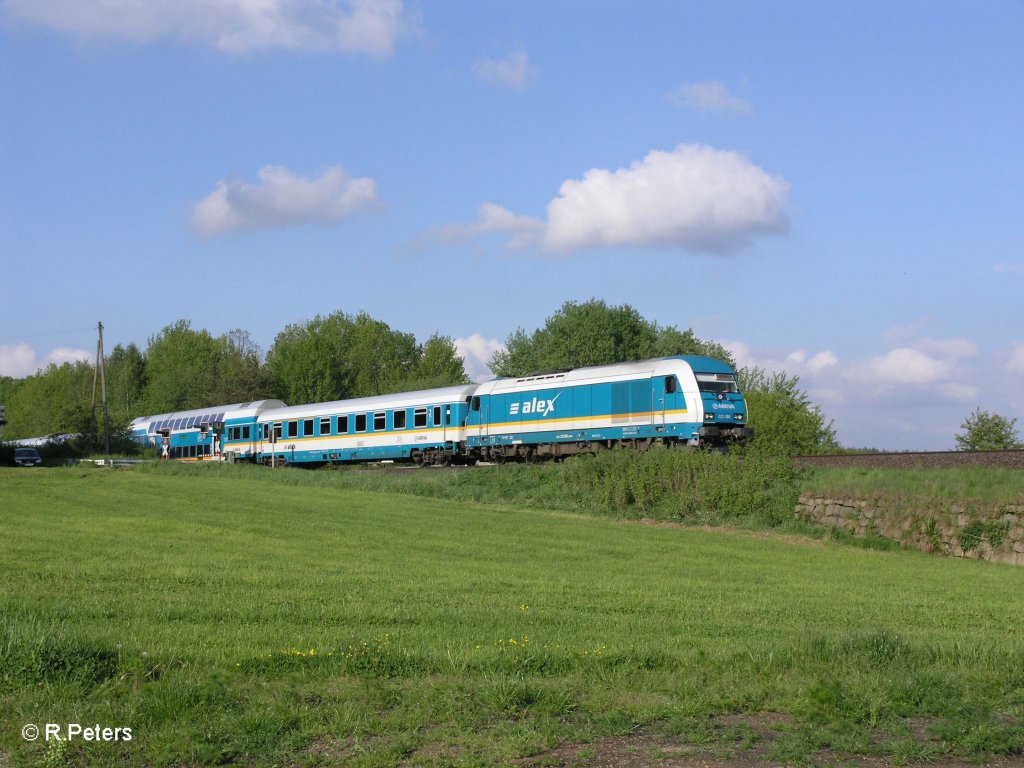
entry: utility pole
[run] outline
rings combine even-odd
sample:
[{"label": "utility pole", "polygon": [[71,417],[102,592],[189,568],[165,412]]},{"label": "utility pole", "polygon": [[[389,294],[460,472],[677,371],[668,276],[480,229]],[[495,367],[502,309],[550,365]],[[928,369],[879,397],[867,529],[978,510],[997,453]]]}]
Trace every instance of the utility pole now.
[{"label": "utility pole", "polygon": [[105,454],[110,455],[110,429],[107,396],[105,384],[104,352],[103,345],[103,329],[102,322],[98,322],[98,337],[96,361],[92,393],[92,422],[95,428],[96,422],[96,394],[97,374],[100,382],[104,421],[105,445]]}]

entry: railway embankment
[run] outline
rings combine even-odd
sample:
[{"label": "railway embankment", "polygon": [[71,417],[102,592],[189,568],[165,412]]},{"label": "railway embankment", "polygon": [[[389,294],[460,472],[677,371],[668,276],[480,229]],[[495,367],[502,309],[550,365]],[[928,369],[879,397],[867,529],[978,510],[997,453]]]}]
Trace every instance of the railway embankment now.
[{"label": "railway embankment", "polygon": [[860,537],[875,536],[893,540],[922,551],[954,557],[973,558],[1024,566],[1024,504],[1006,504],[973,506],[962,503],[923,500],[920,504],[900,499],[873,498],[869,499],[837,498],[804,494],[800,498],[795,511],[796,517],[823,527],[840,529]]}]

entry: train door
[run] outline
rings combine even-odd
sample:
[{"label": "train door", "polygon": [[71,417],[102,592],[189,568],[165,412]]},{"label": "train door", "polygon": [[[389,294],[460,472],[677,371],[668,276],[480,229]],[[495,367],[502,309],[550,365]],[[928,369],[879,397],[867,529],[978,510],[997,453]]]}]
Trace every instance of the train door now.
[{"label": "train door", "polygon": [[446,435],[446,429],[442,417],[442,406],[433,406],[431,410],[432,414],[433,426],[436,434],[438,429],[440,429],[440,442],[444,442]]},{"label": "train door", "polygon": [[655,400],[655,404],[656,426],[663,429],[666,425],[666,411],[670,409],[670,404],[678,389],[678,381],[674,375],[667,375],[662,377],[655,377],[652,382],[652,389]]},{"label": "train door", "polygon": [[[479,395],[473,395],[468,401],[468,408],[466,437],[475,436],[478,438],[484,437],[484,418],[482,400]],[[475,435],[472,434],[475,430]]]}]

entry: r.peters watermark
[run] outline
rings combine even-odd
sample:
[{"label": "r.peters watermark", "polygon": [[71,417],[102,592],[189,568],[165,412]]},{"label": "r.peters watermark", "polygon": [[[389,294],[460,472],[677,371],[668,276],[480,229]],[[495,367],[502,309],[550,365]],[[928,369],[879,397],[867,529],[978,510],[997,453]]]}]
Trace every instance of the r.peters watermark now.
[{"label": "r.peters watermark", "polygon": [[49,741],[120,742],[130,742],[133,737],[131,727],[107,727],[99,724],[85,725],[74,723],[63,724],[51,723],[40,725],[30,723],[23,726],[21,733],[24,741],[35,741],[40,738]]}]

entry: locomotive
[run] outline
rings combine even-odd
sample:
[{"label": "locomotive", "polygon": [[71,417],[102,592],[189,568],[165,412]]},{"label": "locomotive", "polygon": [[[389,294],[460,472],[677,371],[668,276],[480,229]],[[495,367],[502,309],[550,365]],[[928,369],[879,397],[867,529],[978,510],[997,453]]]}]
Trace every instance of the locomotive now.
[{"label": "locomotive", "polygon": [[401,461],[425,465],[536,460],[596,452],[620,446],[642,449],[655,445],[725,450],[730,444],[743,444],[754,436],[735,370],[720,360],[703,356],[676,356],[575,369],[538,372],[527,376],[499,378],[486,382],[404,393],[293,406],[271,399],[137,418],[131,424],[133,438],[141,444],[158,447],[165,459],[239,461],[278,465],[306,465],[374,461]]}]

